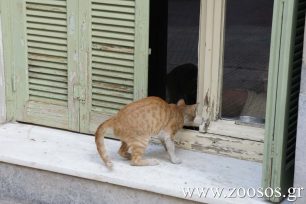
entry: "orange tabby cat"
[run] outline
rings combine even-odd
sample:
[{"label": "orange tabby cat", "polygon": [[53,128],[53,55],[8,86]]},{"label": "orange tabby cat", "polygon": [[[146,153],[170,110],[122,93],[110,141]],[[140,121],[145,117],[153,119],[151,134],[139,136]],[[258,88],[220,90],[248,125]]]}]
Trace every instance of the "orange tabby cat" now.
[{"label": "orange tabby cat", "polygon": [[100,125],[95,134],[95,140],[99,154],[107,167],[112,168],[112,163],[106,152],[104,144],[104,135],[107,129],[112,128],[115,136],[119,137],[122,143],[118,153],[123,157],[131,160],[131,165],[140,166],[146,166],[157,165],[160,163],[155,159],[142,159],[143,155],[151,137],[156,135],[161,140],[170,157],[171,163],[182,163],[175,155],[174,137],[178,130],[180,130],[183,126],[184,122],[191,121],[194,119],[196,110],[196,105],[186,105],[182,99],[176,104],[169,104],[160,98],[156,97],[148,97],[132,103],[122,108],[117,114]]}]

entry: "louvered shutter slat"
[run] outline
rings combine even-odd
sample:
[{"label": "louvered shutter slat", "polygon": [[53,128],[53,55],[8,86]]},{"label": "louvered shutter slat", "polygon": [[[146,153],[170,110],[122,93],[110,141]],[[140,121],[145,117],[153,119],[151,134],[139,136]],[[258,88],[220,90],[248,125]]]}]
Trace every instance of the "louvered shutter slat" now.
[{"label": "louvered shutter slat", "polygon": [[[92,102],[94,106],[93,110],[95,111],[99,111],[99,107],[103,107],[113,110],[111,111],[116,111],[116,110],[121,108],[125,105],[123,104],[112,102],[103,101],[93,100],[93,102]],[[104,109],[100,109],[100,111],[102,110]]]},{"label": "louvered shutter slat", "polygon": [[120,85],[133,86],[134,84],[132,80],[128,80],[115,77],[107,76],[96,75],[92,77],[93,81],[99,81],[109,83],[116,84]]},{"label": "louvered shutter slat", "polygon": [[44,61],[40,58],[35,58],[35,56],[31,55],[30,57],[29,55],[28,65],[39,67],[43,67],[56,69],[67,70],[67,64],[63,63],[53,62],[55,63],[48,61]]},{"label": "louvered shutter slat", "polygon": [[135,7],[135,1],[133,0],[93,0],[92,3],[97,4],[101,4],[101,5],[105,4],[112,5],[119,7],[122,6],[131,7]]},{"label": "louvered shutter slat", "polygon": [[133,42],[134,40],[134,35],[128,35],[125,33],[126,34],[117,33],[106,31],[103,32],[99,31],[94,31],[93,30],[92,35],[95,36],[99,37],[104,38],[102,37],[111,38],[124,40],[128,40]]},{"label": "louvered shutter slat", "polygon": [[56,38],[47,36],[37,35],[33,35],[30,33],[28,33],[28,40],[30,41],[41,42],[53,44],[67,45],[67,40],[63,38]]},{"label": "louvered shutter slat", "polygon": [[133,71],[134,71],[132,67],[128,67],[118,66],[110,64],[97,63],[93,63],[92,66],[96,68],[97,70],[92,71],[94,72],[99,70],[99,69],[112,71],[119,72],[128,73],[132,73],[133,75]]},{"label": "louvered shutter slat", "polygon": [[134,34],[134,28],[132,27],[119,27],[115,25],[111,25],[97,24],[93,24],[92,27],[94,31],[92,32],[99,31],[105,31],[114,32],[123,33]]},{"label": "louvered shutter slat", "polygon": [[39,67],[35,67],[31,66],[33,67],[29,67],[29,71],[33,73],[41,73],[53,75],[63,76],[67,76],[67,71],[63,70],[60,70],[52,68]]},{"label": "louvered shutter slat", "polygon": [[134,21],[135,19],[135,17],[133,13],[131,14],[121,13],[121,12],[119,13],[118,11],[114,11],[110,12],[102,10],[98,11],[93,10],[92,15],[92,16],[104,18],[121,19],[126,21],[127,20]]},{"label": "louvered shutter slat", "polygon": [[67,32],[67,28],[63,26],[53,25],[50,24],[48,25],[43,24],[35,22],[28,22],[27,25],[28,28],[30,28],[44,30],[51,31],[64,32],[66,33]]},{"label": "louvered shutter slat", "polygon": [[27,11],[27,15],[33,17],[34,17],[51,18],[55,20],[58,19],[62,19],[66,20],[66,14],[61,12],[57,12],[44,10],[39,10],[39,8],[35,9],[29,9],[29,7],[26,8],[28,8]]},{"label": "louvered shutter slat", "polygon": [[59,38],[66,39],[67,37],[67,36],[65,32],[45,31],[47,30],[32,29],[28,28],[27,31],[27,33],[31,35],[42,36],[46,36],[55,38]]},{"label": "louvered shutter slat", "polygon": [[[94,6],[93,11],[99,10],[102,11],[110,11],[114,12],[129,13],[134,14],[135,12],[135,11],[134,7],[122,7],[116,6],[105,4],[95,4],[95,8]],[[95,3],[97,3],[96,1]]]},{"label": "louvered shutter slat", "polygon": [[93,91],[92,89],[93,94],[104,94],[108,96],[112,96],[126,99],[133,100],[133,94],[129,93],[122,92],[108,89],[105,89],[93,88]]},{"label": "louvered shutter slat", "polygon": [[115,74],[117,78],[132,80],[133,80],[134,76],[133,74],[118,72],[112,71],[114,70],[110,71],[102,70],[98,69],[94,69],[96,70],[93,70],[93,74],[100,76],[108,76],[113,77],[114,75]]},{"label": "louvered shutter slat", "polygon": [[106,44],[119,46],[126,47],[134,47],[135,45],[133,41],[131,40],[125,40],[113,38],[102,37],[98,37],[95,36],[94,35],[93,40],[95,43]]},{"label": "louvered shutter slat", "polygon": [[27,0],[27,3],[33,3],[45,5],[59,6],[66,7],[66,0]]},{"label": "louvered shutter slat", "polygon": [[92,52],[94,56],[103,57],[113,58],[126,60],[133,61],[134,61],[134,55],[132,54],[128,54],[120,52],[109,51],[93,50],[93,52]]},{"label": "louvered shutter slat", "polygon": [[97,18],[93,18],[93,23],[98,24],[105,25],[103,24],[107,25],[111,25],[120,26],[129,27],[133,28],[135,25],[136,24],[132,21],[124,20],[112,19],[106,18],[104,19],[96,17]]},{"label": "louvered shutter slat", "polygon": [[59,57],[67,58],[67,52],[65,51],[60,51],[60,50],[58,51],[52,50],[41,48],[29,47],[28,50],[29,53],[41,54],[50,56]]},{"label": "louvered shutter slat", "polygon": [[67,89],[68,87],[66,83],[53,81],[46,80],[34,78],[30,78],[29,81],[30,84],[35,84],[44,86],[55,87]]},{"label": "louvered shutter slat", "polygon": [[93,65],[95,63],[102,63],[114,65],[125,67],[126,67],[130,68],[134,66],[134,62],[132,61],[120,59],[104,57],[94,56],[92,57],[93,61]]},{"label": "louvered shutter slat", "polygon": [[52,11],[62,13],[66,13],[67,11],[67,10],[65,6],[63,7],[52,5],[47,5],[34,3],[30,3],[29,0],[26,6],[27,9],[32,10],[49,11],[47,12]]},{"label": "louvered shutter slat", "polygon": [[128,87],[130,86],[125,86],[117,84],[106,83],[102,82],[93,82],[92,85],[94,89],[94,87],[102,89],[104,89],[102,88],[109,89],[121,92],[131,93],[133,92],[133,88],[132,86]]},{"label": "louvered shutter slat", "polygon": [[40,48],[53,50],[62,51],[67,51],[67,47],[64,45],[65,46],[60,45],[50,44],[44,44],[46,43],[38,42],[28,41],[28,47],[36,48]]}]

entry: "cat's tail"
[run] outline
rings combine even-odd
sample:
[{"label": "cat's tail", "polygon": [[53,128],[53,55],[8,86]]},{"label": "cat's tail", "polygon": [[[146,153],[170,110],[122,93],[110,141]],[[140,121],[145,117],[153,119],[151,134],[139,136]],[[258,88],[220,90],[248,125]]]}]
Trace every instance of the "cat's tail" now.
[{"label": "cat's tail", "polygon": [[98,151],[100,156],[104,162],[106,166],[110,169],[112,168],[113,164],[110,159],[106,151],[104,143],[104,137],[105,133],[108,128],[112,128],[113,126],[113,124],[114,118],[110,118],[104,122],[98,127],[96,132],[95,135],[95,141],[97,148]]}]

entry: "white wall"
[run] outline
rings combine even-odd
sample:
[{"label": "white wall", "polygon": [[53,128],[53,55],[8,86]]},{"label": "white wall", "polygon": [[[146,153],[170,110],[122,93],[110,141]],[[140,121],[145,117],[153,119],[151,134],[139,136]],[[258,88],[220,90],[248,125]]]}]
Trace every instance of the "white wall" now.
[{"label": "white wall", "polygon": [[4,72],[3,53],[2,33],[1,18],[0,19],[0,124],[6,121],[6,114],[5,97],[5,89]]},{"label": "white wall", "polygon": [[304,189],[301,194],[303,198],[298,199],[295,204],[305,204],[306,202],[306,31],[304,35],[305,37],[304,44],[303,63],[301,81],[301,86],[299,104],[299,109],[297,133],[296,157],[295,162],[295,173],[294,186],[297,187],[303,187]]}]

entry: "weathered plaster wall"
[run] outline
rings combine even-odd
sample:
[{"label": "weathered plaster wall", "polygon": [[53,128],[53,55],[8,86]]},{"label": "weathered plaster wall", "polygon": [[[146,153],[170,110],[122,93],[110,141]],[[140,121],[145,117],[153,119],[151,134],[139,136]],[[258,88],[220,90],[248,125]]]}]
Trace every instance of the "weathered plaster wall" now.
[{"label": "weathered plaster wall", "polygon": [[3,54],[3,49],[2,38],[2,34],[1,17],[0,19],[0,124],[4,122],[5,122],[6,118],[5,101],[5,90],[4,75],[4,71]]},{"label": "weathered plaster wall", "polygon": [[[295,178],[294,183],[295,187],[302,187],[305,189],[302,193],[303,198],[298,199],[295,204],[305,204],[306,202],[306,41],[305,39],[304,41],[303,66],[302,69],[301,86],[299,104],[298,126],[297,137],[296,155],[295,168]],[[306,31],[305,33],[305,38],[306,40]]]},{"label": "weathered plaster wall", "polygon": [[156,203],[161,204],[195,204],[196,202],[189,201],[145,191],[133,189],[116,185],[89,180],[79,178],[25,167],[18,166],[0,162],[0,204],[2,199],[18,201],[23,204],[38,204],[42,203],[47,204],[65,204],[69,203],[80,204],[111,204],[124,203],[128,204],[141,203],[152,204]]}]

